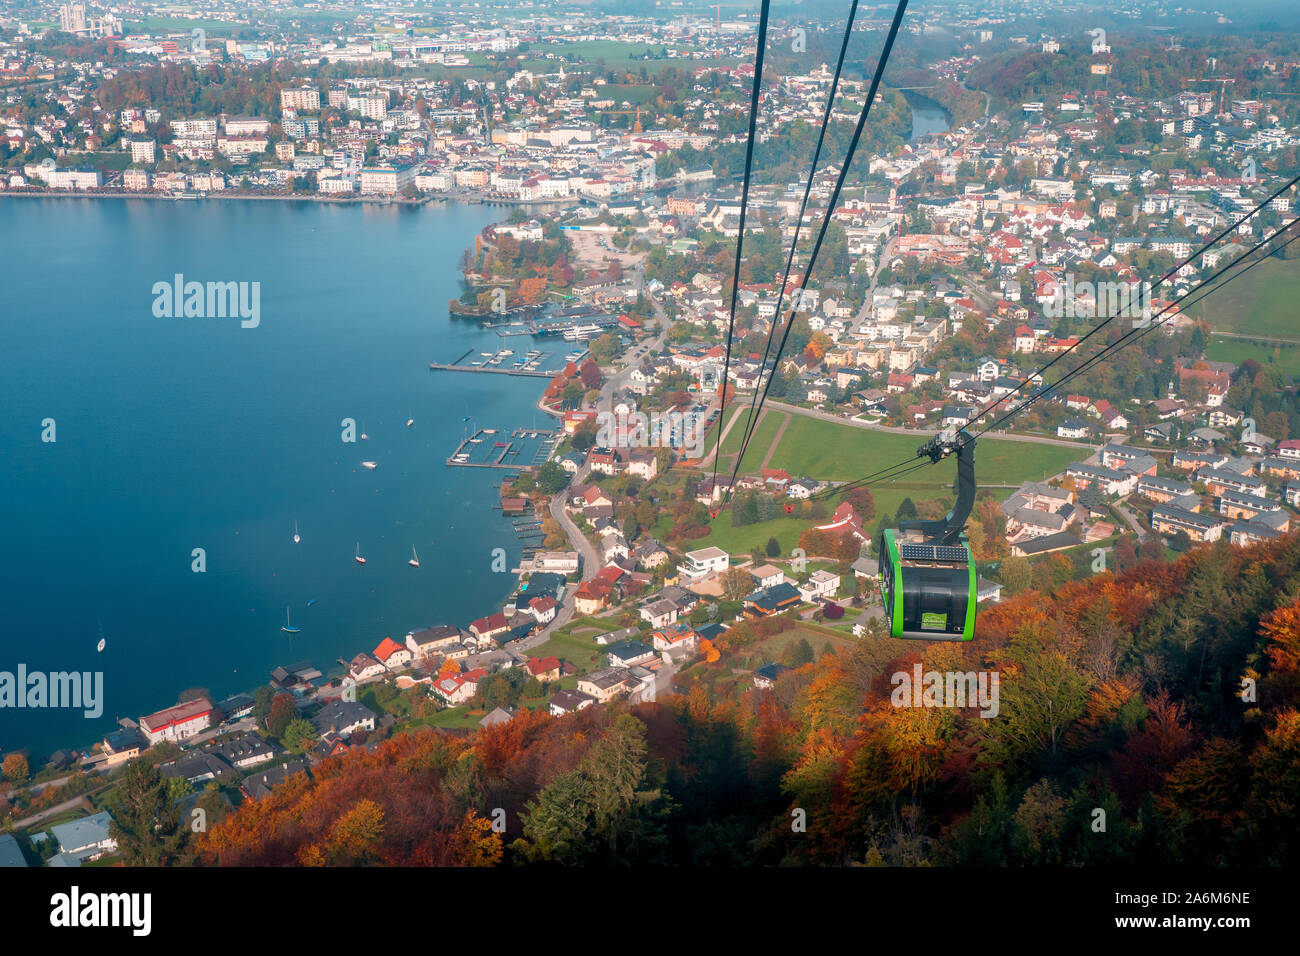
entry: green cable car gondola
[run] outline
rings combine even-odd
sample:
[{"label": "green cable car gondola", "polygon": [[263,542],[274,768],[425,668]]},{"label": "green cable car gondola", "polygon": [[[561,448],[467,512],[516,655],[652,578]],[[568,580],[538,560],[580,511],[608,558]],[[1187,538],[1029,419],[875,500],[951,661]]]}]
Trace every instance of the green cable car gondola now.
[{"label": "green cable car gondola", "polygon": [[957,500],[952,511],[942,520],[903,522],[898,529],[884,529],[878,542],[880,588],[891,637],[912,639],[963,641],[973,640],[977,599],[977,577],[973,558],[963,531],[974,502],[976,487],[974,472],[974,437],[964,429],[955,436],[939,435],[918,450],[917,455],[937,462],[951,454],[958,455]]}]

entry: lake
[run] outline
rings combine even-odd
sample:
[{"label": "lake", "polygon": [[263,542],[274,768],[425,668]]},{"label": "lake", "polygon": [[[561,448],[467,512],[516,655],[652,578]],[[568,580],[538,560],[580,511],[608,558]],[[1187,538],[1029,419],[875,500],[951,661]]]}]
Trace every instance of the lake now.
[{"label": "lake", "polygon": [[[490,207],[441,203],[415,207],[300,202],[8,199],[0,202],[0,257],[5,282],[0,318],[0,443],[6,539],[0,558],[7,612],[0,624],[0,671],[103,671],[103,716],[93,721],[72,710],[0,710],[0,752],[27,745],[38,752],[90,743],[115,723],[171,705],[183,689],[202,685],[218,697],[262,685],[274,666],[307,659],[322,669],[418,626],[467,622],[497,609],[516,579],[489,570],[498,546],[514,568],[522,551],[507,520],[492,508],[503,471],[446,467],[445,461],[470,428],[550,427],[554,420],[535,409],[544,379],[428,371],[429,361],[452,362],[467,351],[547,349],[557,363],[572,345],[508,338],[448,316],[446,303],[460,292],[458,260],[482,227],[507,213]],[[238,282],[258,305],[258,325],[244,328],[239,318],[159,318],[155,285],[183,281]],[[343,419],[355,420],[357,441],[345,444]],[[287,607],[299,634],[283,633]],[[195,549],[202,549],[205,571],[195,572]],[[407,566],[414,545],[422,567]]]}]

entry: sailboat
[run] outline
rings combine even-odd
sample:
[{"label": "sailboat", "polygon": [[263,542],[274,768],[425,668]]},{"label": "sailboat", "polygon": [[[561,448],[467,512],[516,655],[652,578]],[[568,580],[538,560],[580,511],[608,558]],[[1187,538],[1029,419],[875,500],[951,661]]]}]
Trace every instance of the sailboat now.
[{"label": "sailboat", "polygon": [[300,627],[292,626],[290,622],[289,611],[289,607],[286,605],[286,623],[281,628],[282,631],[290,634],[300,633],[301,629]]},{"label": "sailboat", "polygon": [[359,552],[359,543],[358,541],[356,552],[355,559],[357,563],[363,565],[366,563],[366,559],[361,556]]},{"label": "sailboat", "polygon": [[414,568],[419,568],[420,564],[416,550],[414,545],[412,551],[414,556],[408,562],[409,565]]},{"label": "sailboat", "polygon": [[408,420],[406,424],[408,428],[412,426],[413,426],[414,422],[413,418],[408,418]]},{"label": "sailboat", "polygon": [[293,540],[295,544],[300,543],[300,536],[297,522],[295,519],[294,525],[294,529]]}]

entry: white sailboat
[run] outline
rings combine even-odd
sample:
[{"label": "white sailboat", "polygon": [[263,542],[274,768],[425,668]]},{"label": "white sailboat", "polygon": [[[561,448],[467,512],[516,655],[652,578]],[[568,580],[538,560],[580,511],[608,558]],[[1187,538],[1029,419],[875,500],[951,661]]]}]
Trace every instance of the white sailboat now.
[{"label": "white sailboat", "polygon": [[359,548],[359,541],[356,548],[355,561],[359,564],[363,565],[366,563],[366,559],[360,555]]},{"label": "white sailboat", "polygon": [[412,549],[413,557],[407,562],[412,567],[417,569],[421,566],[414,545]]},{"label": "white sailboat", "polygon": [[295,544],[300,543],[300,535],[297,522],[295,519],[294,525],[294,529],[293,540]]}]

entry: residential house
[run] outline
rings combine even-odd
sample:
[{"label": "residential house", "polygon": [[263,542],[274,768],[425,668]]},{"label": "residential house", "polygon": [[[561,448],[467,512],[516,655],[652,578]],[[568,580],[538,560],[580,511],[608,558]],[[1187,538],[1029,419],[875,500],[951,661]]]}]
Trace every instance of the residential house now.
[{"label": "residential house", "polygon": [[562,690],[551,696],[548,707],[549,713],[553,716],[560,716],[571,713],[575,713],[597,702],[597,698],[580,690]]},{"label": "residential house", "polygon": [[404,645],[398,643],[387,637],[374,649],[373,656],[390,671],[397,671],[409,665],[413,658],[412,652]]}]

